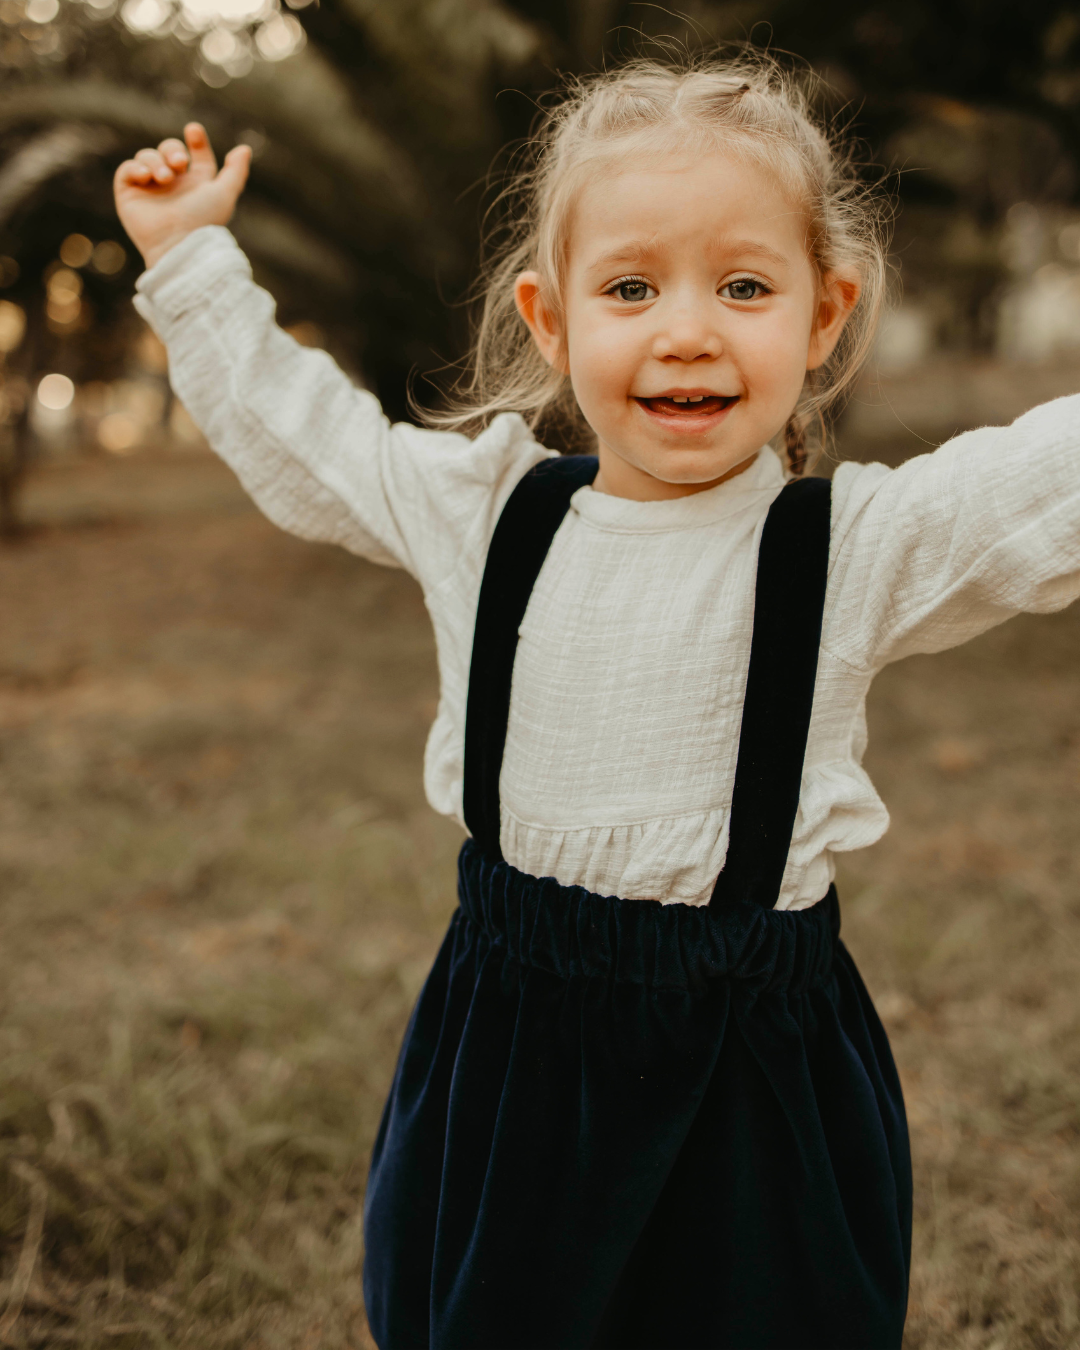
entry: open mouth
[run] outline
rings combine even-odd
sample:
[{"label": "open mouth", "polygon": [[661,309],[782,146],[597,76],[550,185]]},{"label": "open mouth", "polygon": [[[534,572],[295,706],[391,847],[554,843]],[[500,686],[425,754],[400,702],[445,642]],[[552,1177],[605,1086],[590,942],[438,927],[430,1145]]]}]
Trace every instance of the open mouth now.
[{"label": "open mouth", "polygon": [[635,400],[650,412],[674,418],[684,419],[703,418],[726,410],[738,401],[738,396],[699,395],[695,396],[665,396],[650,398],[639,398]]}]

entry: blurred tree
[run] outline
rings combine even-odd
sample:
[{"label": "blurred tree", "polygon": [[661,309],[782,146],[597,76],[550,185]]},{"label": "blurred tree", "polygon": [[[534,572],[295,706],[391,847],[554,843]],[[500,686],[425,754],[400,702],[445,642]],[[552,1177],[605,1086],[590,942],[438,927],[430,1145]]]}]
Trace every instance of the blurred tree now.
[{"label": "blurred tree", "polygon": [[[127,300],[139,266],[132,256],[106,274],[91,263],[79,269],[81,302],[66,322],[50,311],[47,291],[64,240],[76,233],[96,242],[122,239],[111,206],[110,179],[117,160],[178,130],[192,116],[204,121],[219,147],[246,138],[256,149],[256,167],[234,227],[262,278],[278,295],[284,322],[307,321],[309,331],[380,390],[392,414],[405,414],[408,371],[429,368],[454,350],[455,313],[441,303],[440,292],[460,293],[471,253],[472,220],[460,194],[484,170],[499,134],[489,95],[494,83],[531,58],[539,42],[530,25],[496,3],[383,3],[355,0],[321,11],[314,40],[273,0],[127,0],[118,15],[112,0],[0,0],[0,161],[0,253],[13,261],[0,275],[1,293],[27,313],[26,337],[8,361],[8,393],[46,369],[80,380],[114,378],[122,369],[134,327]],[[26,400],[8,397],[0,463],[0,529],[28,454]]]},{"label": "blurred tree", "polygon": [[995,225],[1016,199],[1075,201],[1080,167],[1080,16],[1060,0],[1030,0],[1021,18],[1006,0],[919,0],[887,6],[840,0],[809,7],[800,0],[683,1],[678,12],[625,0],[283,0],[161,0],[60,0],[0,0],[0,257],[0,294],[27,311],[27,337],[9,357],[8,443],[22,448],[0,454],[0,490],[26,460],[25,414],[15,393],[46,368],[82,380],[113,378],[124,366],[135,329],[127,302],[139,263],[129,255],[110,272],[89,261],[75,268],[80,296],[48,308],[61,245],[71,234],[124,245],[111,207],[110,178],[117,160],[199,118],[220,148],[244,138],[256,149],[253,175],[234,226],[259,275],[277,295],[283,322],[306,321],[337,356],[376,388],[392,416],[406,415],[409,372],[430,373],[463,350],[466,314],[456,305],[474,269],[485,178],[500,146],[527,134],[537,103],[561,71],[580,72],[658,41],[694,48],[747,39],[799,54],[827,78],[833,109],[846,108],[878,158],[899,168],[906,250],[933,283],[956,288],[958,309],[971,315],[957,341],[985,341],[985,306],[1002,276]]},{"label": "blurred tree", "polygon": [[858,121],[880,160],[900,174],[896,247],[908,293],[923,293],[943,317],[941,336],[949,346],[988,350],[996,340],[997,302],[1010,275],[1001,226],[1008,209],[1019,200],[1043,205],[1077,203],[1080,186],[1080,11],[1061,0],[1033,0],[1020,11],[1006,0],[910,0],[878,6],[843,0],[813,10],[795,0],[782,0],[769,8],[777,40],[818,66],[858,110]]}]

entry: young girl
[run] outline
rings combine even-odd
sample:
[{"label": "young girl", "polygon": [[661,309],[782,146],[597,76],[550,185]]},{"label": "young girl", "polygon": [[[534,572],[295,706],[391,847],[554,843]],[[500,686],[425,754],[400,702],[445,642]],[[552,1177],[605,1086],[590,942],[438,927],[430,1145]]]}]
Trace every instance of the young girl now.
[{"label": "young girl", "polygon": [[[465,823],[457,911],[408,1030],[374,1154],[366,1208],[368,1316],[380,1348],[897,1350],[904,1323],[910,1244],[910,1163],[901,1091],[884,1032],[839,934],[832,856],[879,839],[888,817],[862,768],[867,686],[886,661],[959,643],[1020,610],[1054,611],[1080,594],[1080,403],[1071,398],[1034,410],[1008,428],[974,431],[896,469],[845,463],[828,483],[802,478],[806,424],[851,380],[872,336],[885,270],[876,213],[792,86],[763,60],[675,69],[642,62],[574,87],[542,131],[515,238],[492,275],[466,405],[446,418],[479,434],[395,425],[324,356],[286,337],[225,226],[247,175],[247,150],[232,150],[220,173],[198,125],[118,169],[118,212],[148,265],[136,304],[168,344],[176,391],[268,515],[286,528],[407,569],[421,582],[436,631],[442,695],[424,766],[431,805]],[[591,428],[595,456],[556,457],[529,430],[560,410]]]}]

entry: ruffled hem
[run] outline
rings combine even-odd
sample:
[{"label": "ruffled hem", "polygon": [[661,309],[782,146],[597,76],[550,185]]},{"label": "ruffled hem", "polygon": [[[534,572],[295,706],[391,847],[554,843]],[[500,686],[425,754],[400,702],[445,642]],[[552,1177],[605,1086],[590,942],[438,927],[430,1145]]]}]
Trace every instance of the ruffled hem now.
[{"label": "ruffled hem", "polygon": [[566,831],[523,822],[502,808],[501,846],[505,859],[519,871],[536,876],[555,877],[562,885],[581,886],[592,892],[625,898],[695,905],[706,904],[726,856],[728,839],[727,808],[625,825],[604,825]]},{"label": "ruffled hem", "polygon": [[[721,808],[627,824],[606,824],[567,830],[521,820],[503,806],[500,842],[505,860],[521,872],[538,877],[553,877],[563,886],[580,886],[590,891],[626,899],[702,905],[707,904],[726,857],[728,842],[728,805]],[[803,776],[800,806],[777,908],[797,910],[816,904],[828,891],[834,872],[832,854],[870,845],[886,831],[890,818],[864,770],[853,762],[839,762],[811,767]]]}]

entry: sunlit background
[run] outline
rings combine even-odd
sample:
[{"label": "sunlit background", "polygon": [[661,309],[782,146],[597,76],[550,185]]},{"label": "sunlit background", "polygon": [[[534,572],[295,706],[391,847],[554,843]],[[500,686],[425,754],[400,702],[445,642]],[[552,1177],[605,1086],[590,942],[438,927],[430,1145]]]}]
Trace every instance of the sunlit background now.
[{"label": "sunlit background", "polygon": [[[1012,5],[701,3],[665,8],[603,0],[324,0],[0,0],[0,510],[6,531],[17,525],[19,488],[26,469],[74,456],[164,453],[201,445],[197,431],[168,390],[163,353],[128,305],[140,264],[112,214],[108,182],[119,159],[200,117],[221,150],[242,139],[256,152],[252,181],[234,229],[298,337],[328,348],[398,416],[407,415],[407,383],[423,398],[435,396],[426,376],[461,355],[467,327],[462,301],[473,273],[487,175],[502,145],[521,137],[557,73],[582,71],[663,38],[690,47],[750,37],[799,53],[823,76],[822,104],[864,138],[869,175],[883,175],[898,202],[895,250],[900,302],[882,330],[875,364],[839,432],[891,443],[907,428],[933,436],[1016,413],[1037,365],[1045,393],[1069,388],[1080,356],[1080,20],[1074,6],[1036,2],[1019,16]],[[928,389],[903,378],[921,370],[937,373]]]},{"label": "sunlit background", "polygon": [[[0,1344],[198,1350],[371,1350],[359,1283],[364,1172],[405,1020],[453,907],[458,829],[425,805],[419,764],[438,698],[432,632],[419,590],[406,574],[282,534],[254,510],[169,389],[165,352],[129,303],[141,266],[113,213],[110,180],[119,161],[201,119],[220,153],[242,139],[255,156],[233,229],[297,339],[326,348],[398,418],[436,393],[465,347],[481,227],[507,156],[559,79],[630,53],[751,38],[799,55],[821,78],[820,107],[862,137],[866,173],[894,195],[896,300],[870,366],[835,429],[836,455],[897,462],[972,424],[1005,422],[1039,401],[1080,390],[1080,14],[1074,0],[743,0],[733,3],[580,0],[0,0],[0,1215]],[[1080,610],[1019,618],[957,651],[890,666],[873,685],[867,768],[893,814],[885,840],[840,862],[844,933],[886,1023],[905,1085],[917,1178],[912,1301],[904,1350],[1073,1350],[1080,1342],[1080,853]]]}]

